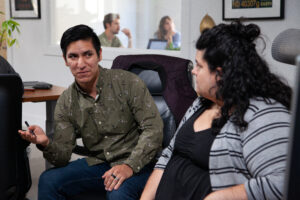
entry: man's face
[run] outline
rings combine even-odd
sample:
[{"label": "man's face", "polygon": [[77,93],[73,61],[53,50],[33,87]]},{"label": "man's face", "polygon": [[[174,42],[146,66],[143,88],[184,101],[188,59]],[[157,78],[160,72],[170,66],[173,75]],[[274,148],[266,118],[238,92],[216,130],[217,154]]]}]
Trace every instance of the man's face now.
[{"label": "man's face", "polygon": [[111,33],[116,34],[118,34],[120,29],[120,20],[118,19],[114,19],[116,20],[113,20],[111,24],[107,24],[107,28],[109,29]]},{"label": "man's face", "polygon": [[98,56],[91,39],[87,40],[81,40],[75,41],[69,44],[67,48],[65,62],[67,66],[69,66],[72,73],[76,81],[79,85],[83,87],[87,85],[94,84],[97,79],[99,73],[98,62],[100,62],[102,58],[101,50],[100,48],[99,56]]}]

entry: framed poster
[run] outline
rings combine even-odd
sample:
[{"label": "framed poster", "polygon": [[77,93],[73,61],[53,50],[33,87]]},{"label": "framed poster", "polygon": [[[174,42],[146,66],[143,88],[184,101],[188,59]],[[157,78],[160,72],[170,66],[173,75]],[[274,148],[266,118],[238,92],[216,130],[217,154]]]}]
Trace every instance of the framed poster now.
[{"label": "framed poster", "polygon": [[223,0],[223,20],[232,20],[240,18],[251,19],[255,20],[266,19],[283,19],[284,17],[284,0]]},{"label": "framed poster", "polygon": [[10,0],[10,13],[12,18],[19,19],[40,19],[40,0]]}]

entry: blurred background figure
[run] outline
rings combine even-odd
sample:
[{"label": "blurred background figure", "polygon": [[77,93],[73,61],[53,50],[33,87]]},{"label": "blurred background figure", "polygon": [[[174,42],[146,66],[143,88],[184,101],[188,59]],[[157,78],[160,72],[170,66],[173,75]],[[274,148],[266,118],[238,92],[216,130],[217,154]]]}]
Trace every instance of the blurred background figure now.
[{"label": "blurred background figure", "polygon": [[[103,23],[105,31],[100,35],[98,36],[102,46],[111,47],[124,47],[121,42],[119,38],[115,35],[119,33],[120,29],[120,18],[119,14],[116,14],[110,13],[104,16],[104,18]],[[125,28],[121,30],[128,38],[128,48],[132,48],[132,38],[130,30],[126,28]]]},{"label": "blurred background figure", "polygon": [[180,48],[181,44],[181,34],[175,30],[175,26],[172,20],[169,16],[163,16],[160,21],[158,30],[156,31],[155,36],[158,39],[167,40],[168,42],[167,49]]}]

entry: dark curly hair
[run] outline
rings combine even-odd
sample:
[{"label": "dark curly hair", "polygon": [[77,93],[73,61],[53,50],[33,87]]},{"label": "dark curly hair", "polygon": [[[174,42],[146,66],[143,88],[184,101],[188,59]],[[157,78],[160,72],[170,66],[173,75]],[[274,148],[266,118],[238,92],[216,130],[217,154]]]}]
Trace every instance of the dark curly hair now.
[{"label": "dark curly hair", "polygon": [[[221,24],[203,32],[196,44],[197,50],[205,50],[203,58],[207,61],[210,71],[216,71],[217,66],[222,68],[221,73],[217,73],[216,77],[218,75],[216,98],[223,102],[221,110],[221,117],[213,120],[212,127],[215,133],[218,133],[230,117],[235,125],[240,130],[245,130],[249,124],[244,120],[244,115],[248,108],[250,98],[262,97],[266,103],[270,103],[269,98],[274,99],[290,109],[290,101],[292,92],[291,88],[280,80],[277,76],[270,72],[267,64],[258,54],[256,50],[254,41],[260,36],[260,29],[256,24],[243,25],[241,22],[237,21],[230,24]],[[208,99],[201,98],[203,103],[207,105],[213,104]]]}]

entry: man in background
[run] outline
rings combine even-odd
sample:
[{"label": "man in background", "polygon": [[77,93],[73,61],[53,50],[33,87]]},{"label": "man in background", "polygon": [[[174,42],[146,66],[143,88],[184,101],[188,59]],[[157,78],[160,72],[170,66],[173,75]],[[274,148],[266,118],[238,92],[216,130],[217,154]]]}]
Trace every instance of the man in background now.
[{"label": "man in background", "polygon": [[[116,14],[110,13],[104,16],[104,18],[103,23],[105,30],[100,36],[99,34],[99,39],[101,43],[102,46],[113,47],[124,47],[121,42],[119,38],[115,35],[119,33],[120,27],[120,18],[119,14]],[[128,38],[128,48],[132,48],[132,39],[130,30],[126,28],[125,27],[122,31]]]}]

